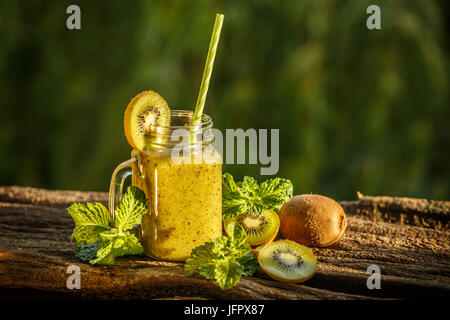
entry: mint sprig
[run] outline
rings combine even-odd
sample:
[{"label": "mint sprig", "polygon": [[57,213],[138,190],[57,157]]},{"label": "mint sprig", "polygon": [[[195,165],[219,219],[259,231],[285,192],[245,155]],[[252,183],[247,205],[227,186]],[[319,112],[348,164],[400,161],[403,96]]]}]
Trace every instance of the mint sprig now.
[{"label": "mint sprig", "polygon": [[110,217],[108,210],[101,203],[95,202],[89,202],[87,203],[73,203],[68,209],[69,214],[71,215],[76,225],[71,237],[71,241],[88,245],[92,244],[99,240],[99,234],[104,231],[110,229],[109,223]]},{"label": "mint sprig", "polygon": [[136,236],[132,233],[128,231],[121,231],[118,229],[113,229],[109,231],[104,232],[100,235],[101,239],[99,247],[95,259],[90,260],[90,264],[106,264],[111,265],[115,264],[115,258],[127,255],[135,255],[142,254],[143,250],[142,246]]},{"label": "mint sprig", "polygon": [[127,192],[122,201],[115,211],[115,227],[121,230],[127,230],[132,229],[133,226],[140,224],[143,216],[146,212],[147,208],[146,197],[144,192],[135,186],[132,186],[128,188]]},{"label": "mint sprig", "polygon": [[185,274],[190,277],[196,270],[201,275],[208,279],[215,279],[221,289],[226,290],[235,286],[239,281],[242,275],[247,276],[253,275],[256,271],[258,266],[256,257],[251,248],[246,242],[247,236],[244,229],[237,223],[233,223],[231,237],[220,236],[213,241],[204,244],[193,249],[190,256],[185,263]]},{"label": "mint sprig", "polygon": [[115,264],[115,258],[120,256],[142,254],[143,250],[142,246],[136,236],[131,230],[133,226],[141,224],[142,217],[147,212],[147,204],[145,193],[137,187],[130,185],[120,205],[117,207],[115,217],[115,228],[111,227],[110,215],[105,206],[97,202],[93,203],[89,202],[84,204],[78,203],[74,203],[68,208],[68,212],[72,217],[76,225],[70,240],[77,243],[76,252],[76,256],[84,261],[88,261],[92,264]]},{"label": "mint sprig", "polygon": [[282,204],[290,200],[293,195],[293,186],[291,181],[283,178],[275,178],[266,180],[259,185],[254,178],[246,176],[242,182],[235,182],[233,177],[228,173],[224,173],[223,178],[222,198],[223,204],[223,218],[234,218],[248,211],[259,214],[264,210],[272,209],[278,212]]}]

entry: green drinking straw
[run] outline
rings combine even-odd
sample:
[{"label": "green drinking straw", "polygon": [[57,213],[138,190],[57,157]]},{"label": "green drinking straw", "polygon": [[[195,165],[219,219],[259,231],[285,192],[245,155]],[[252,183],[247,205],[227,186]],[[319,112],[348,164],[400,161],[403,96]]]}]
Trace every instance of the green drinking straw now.
[{"label": "green drinking straw", "polygon": [[212,73],[214,61],[218,45],[219,40],[224,17],[224,14],[216,14],[216,18],[210,42],[208,53],[204,70],[201,84],[200,89],[198,96],[194,113],[193,124],[194,126],[200,124],[202,116],[206,98],[210,80]]}]

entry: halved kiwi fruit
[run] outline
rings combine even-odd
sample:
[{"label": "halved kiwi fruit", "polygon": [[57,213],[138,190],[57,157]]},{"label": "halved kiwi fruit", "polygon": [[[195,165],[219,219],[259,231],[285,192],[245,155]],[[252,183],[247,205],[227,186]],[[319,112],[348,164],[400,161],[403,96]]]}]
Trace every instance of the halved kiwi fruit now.
[{"label": "halved kiwi fruit", "polygon": [[258,246],[263,244],[270,243],[275,238],[278,233],[280,222],[277,212],[276,214],[273,210],[263,210],[261,214],[257,214],[250,212],[242,214],[236,218],[229,219],[225,219],[224,222],[225,230],[228,235],[228,227],[231,223],[235,221],[239,223],[244,229],[247,235],[247,243],[251,246]]},{"label": "halved kiwi fruit", "polygon": [[258,252],[258,262],[261,268],[267,275],[273,279],[284,282],[289,282],[298,283],[303,282],[311,278],[315,272],[317,263],[317,259],[316,257],[310,248],[289,240],[278,240],[262,247]]},{"label": "halved kiwi fruit", "polygon": [[164,98],[154,91],[144,91],[133,98],[127,106],[124,117],[124,130],[128,142],[132,147],[142,151],[152,149],[152,145],[162,141],[163,139],[158,136],[160,129],[157,128],[160,126],[165,127],[170,126],[170,117],[171,113],[168,105]]}]

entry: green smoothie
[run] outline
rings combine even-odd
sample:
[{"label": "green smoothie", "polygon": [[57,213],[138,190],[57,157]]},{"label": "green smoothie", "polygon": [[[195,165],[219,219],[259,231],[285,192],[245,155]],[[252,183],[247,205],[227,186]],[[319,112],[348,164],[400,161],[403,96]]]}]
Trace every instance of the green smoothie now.
[{"label": "green smoothie", "polygon": [[204,155],[200,164],[175,163],[169,155],[159,155],[134,149],[131,157],[138,156],[138,163],[133,169],[132,184],[144,190],[149,201],[149,211],[143,218],[139,234],[145,254],[151,257],[163,260],[182,261],[186,260],[194,248],[222,235],[222,160],[220,154],[215,150]]}]

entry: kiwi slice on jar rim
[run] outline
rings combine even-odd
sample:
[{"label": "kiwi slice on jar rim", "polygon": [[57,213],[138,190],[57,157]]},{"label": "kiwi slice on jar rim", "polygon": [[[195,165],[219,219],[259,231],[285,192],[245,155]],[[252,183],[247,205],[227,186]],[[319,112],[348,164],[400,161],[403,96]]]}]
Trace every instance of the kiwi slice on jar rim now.
[{"label": "kiwi slice on jar rim", "polygon": [[284,282],[289,282],[298,283],[303,282],[311,278],[315,272],[318,260],[310,248],[289,240],[278,240],[262,247],[258,252],[258,262],[261,268],[267,275],[273,279]]},{"label": "kiwi slice on jar rim", "polygon": [[280,224],[280,221],[277,213],[272,210],[263,210],[260,214],[256,214],[251,212],[247,212],[242,214],[235,218],[225,219],[224,224],[226,233],[230,236],[228,231],[230,224],[236,221],[238,223],[243,227],[247,235],[247,243],[252,247],[261,245],[269,243],[277,236]]},{"label": "kiwi slice on jar rim", "polygon": [[164,127],[170,126],[171,111],[167,103],[164,98],[154,91],[144,91],[133,98],[127,106],[124,117],[124,130],[128,142],[132,147],[142,151],[153,149],[155,145],[164,141],[165,137],[160,133],[164,133]]}]

